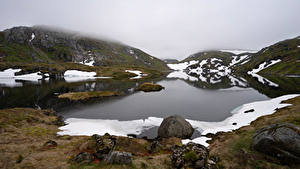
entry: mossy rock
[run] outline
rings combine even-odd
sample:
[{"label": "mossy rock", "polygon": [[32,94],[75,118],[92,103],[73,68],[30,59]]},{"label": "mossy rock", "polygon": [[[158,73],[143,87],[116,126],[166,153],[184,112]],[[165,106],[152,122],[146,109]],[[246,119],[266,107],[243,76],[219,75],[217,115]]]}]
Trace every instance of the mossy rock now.
[{"label": "mossy rock", "polygon": [[158,84],[150,83],[146,82],[148,83],[144,83],[138,86],[136,90],[139,91],[149,92],[158,91],[162,91],[160,90],[164,89],[164,87]]}]

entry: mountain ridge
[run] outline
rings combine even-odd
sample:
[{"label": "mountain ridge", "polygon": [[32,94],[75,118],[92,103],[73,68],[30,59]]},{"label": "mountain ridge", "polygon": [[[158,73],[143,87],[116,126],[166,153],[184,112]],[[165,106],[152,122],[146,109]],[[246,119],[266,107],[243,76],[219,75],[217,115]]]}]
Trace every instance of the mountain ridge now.
[{"label": "mountain ridge", "polygon": [[22,26],[18,27],[14,27],[0,32],[0,59],[4,62],[41,62],[52,63],[57,61],[68,62],[88,62],[92,60],[94,61],[94,66],[103,66],[120,65],[137,66],[164,71],[169,69],[168,68],[165,63],[159,59],[146,53],[139,49],[117,42],[107,41],[78,34],[77,32],[71,32],[61,31],[44,27],[27,27]]}]

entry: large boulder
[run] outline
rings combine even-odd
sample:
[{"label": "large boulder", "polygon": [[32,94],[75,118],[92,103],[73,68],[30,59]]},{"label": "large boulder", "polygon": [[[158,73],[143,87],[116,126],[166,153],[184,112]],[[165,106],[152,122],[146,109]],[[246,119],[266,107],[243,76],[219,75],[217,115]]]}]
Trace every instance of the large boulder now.
[{"label": "large boulder", "polygon": [[109,164],[132,164],[132,154],[127,152],[125,152],[113,151],[109,153],[105,159],[105,161]]},{"label": "large boulder", "polygon": [[286,123],[282,123],[280,124],[275,124],[267,126],[257,131],[253,137],[253,143],[252,145],[254,149],[260,152],[270,155],[279,159],[283,163],[289,164],[294,163],[300,163],[300,128],[297,126],[292,124]]},{"label": "large boulder", "polygon": [[186,145],[180,146],[175,146],[172,151],[171,157],[171,160],[173,167],[178,168],[204,168],[207,166],[207,162],[209,153],[208,149],[204,146],[203,145],[190,142]]},{"label": "large boulder", "polygon": [[190,123],[186,121],[183,117],[177,115],[173,115],[175,116],[172,116],[165,118],[159,127],[158,132],[158,136],[162,138],[165,138],[174,137],[186,139],[191,137],[193,134],[194,130]]}]

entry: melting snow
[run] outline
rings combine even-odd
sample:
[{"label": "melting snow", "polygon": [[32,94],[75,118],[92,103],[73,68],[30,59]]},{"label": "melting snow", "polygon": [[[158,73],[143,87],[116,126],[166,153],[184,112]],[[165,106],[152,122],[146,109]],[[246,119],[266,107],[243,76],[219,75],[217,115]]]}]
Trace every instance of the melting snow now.
[{"label": "melting snow", "polygon": [[171,69],[176,70],[185,70],[188,66],[193,65],[199,63],[199,61],[191,60],[193,61],[186,62],[175,64],[167,64]]},{"label": "melting snow", "polygon": [[280,59],[276,60],[272,60],[270,64],[266,65],[268,63],[264,62],[262,64],[261,63],[257,69],[253,69],[253,70],[248,72],[248,74],[253,74],[254,73],[255,74],[262,70],[271,66],[275,64],[280,62],[282,60]]},{"label": "melting snow", "polygon": [[139,79],[143,77],[143,76],[147,76],[147,74],[143,74],[141,71],[137,70],[125,70],[125,72],[127,72],[132,73],[138,75],[129,79]]},{"label": "melting snow", "polygon": [[[89,59],[91,60],[87,60],[80,62],[78,62],[78,63],[90,66],[93,66],[95,62],[93,58]],[[89,55],[90,55],[90,54],[89,53]]]},{"label": "melting snow", "polygon": [[[281,108],[291,105],[289,104],[285,104],[281,103],[282,101],[290,99],[298,96],[300,96],[295,94],[293,95],[287,95],[264,101],[254,102],[242,105],[232,111],[232,116],[220,122],[205,122],[190,120],[188,120],[194,128],[201,131],[203,136],[204,135],[210,133],[214,134],[221,131],[226,132],[238,129],[239,127],[250,125],[251,122],[262,116],[272,114],[274,113],[276,108]],[[183,140],[183,143],[187,143],[187,142],[191,141],[208,146],[209,146],[209,144],[205,142],[210,139],[209,138],[202,136],[203,137],[196,138],[192,140],[186,139],[188,140]],[[253,109],[256,111],[249,113],[243,113],[246,111],[251,109]],[[237,125],[233,125],[233,123],[237,123]]]},{"label": "melting snow", "polygon": [[100,79],[113,78],[111,77],[94,77],[96,76],[96,72],[90,72],[75,70],[67,70],[64,74],[64,79],[68,82],[73,82],[84,81],[89,80]]},{"label": "melting snow", "polygon": [[134,54],[134,50],[130,49],[129,52],[130,54]]},{"label": "melting snow", "polygon": [[31,39],[28,41],[30,42],[35,38],[35,34],[33,33],[32,32]]},{"label": "melting snow", "polygon": [[[102,135],[106,133],[109,133],[113,135],[123,136],[127,136],[127,134],[134,134],[138,135],[143,131],[151,128],[160,125],[163,119],[155,117],[149,117],[146,119],[141,119],[129,121],[125,121],[102,119],[92,119],[72,118],[66,119],[67,125],[58,128],[63,131],[61,131],[56,134],[63,135],[89,135],[98,134]],[[207,122],[187,119],[195,129],[199,131],[203,135],[210,133],[214,134],[222,131],[226,132],[238,129],[240,127],[249,125],[253,121],[257,119],[258,117],[274,113],[276,108],[281,108],[291,105],[281,103],[282,101],[290,99],[300,95],[292,94],[294,95],[287,95],[275,98],[270,100],[254,102],[242,105],[238,107],[231,112],[232,116],[220,122]],[[206,146],[210,146],[206,141],[211,139],[203,136],[191,140],[187,139],[182,141],[184,144],[190,141],[198,143]],[[248,113],[243,113],[246,111],[254,108],[254,112]],[[237,125],[233,125],[233,123],[237,123]]]},{"label": "melting snow", "polygon": [[[29,73],[31,74],[18,75],[18,76],[14,74],[21,71],[21,69],[10,69],[12,68],[1,71],[0,72],[0,85],[3,86],[11,87],[22,86],[22,84],[21,82],[17,82],[16,80],[20,80],[34,82],[36,83],[43,78],[42,77],[41,72]],[[48,75],[49,77],[49,74]]]},{"label": "melting snow", "polygon": [[181,71],[174,71],[167,75],[167,78],[178,78],[191,81],[197,81],[199,80],[195,77],[189,75],[185,72]]},{"label": "melting snow", "polygon": [[248,74],[256,78],[257,78],[260,83],[269,85],[270,86],[278,87],[279,85],[257,74],[257,73],[262,70],[275,64],[280,62],[281,60],[279,59],[277,60],[272,60],[270,64],[266,65],[267,63],[265,62],[259,65],[260,66],[256,69],[251,70],[253,71],[248,71]]},{"label": "melting snow", "polygon": [[230,67],[244,60],[249,56],[247,55],[243,55],[245,56],[240,56],[239,60],[238,57],[239,56],[233,56],[232,62],[229,64],[229,68]]},{"label": "melting snow", "polygon": [[244,53],[255,53],[258,51],[254,50],[219,50],[222,52],[228,52],[238,55]]}]

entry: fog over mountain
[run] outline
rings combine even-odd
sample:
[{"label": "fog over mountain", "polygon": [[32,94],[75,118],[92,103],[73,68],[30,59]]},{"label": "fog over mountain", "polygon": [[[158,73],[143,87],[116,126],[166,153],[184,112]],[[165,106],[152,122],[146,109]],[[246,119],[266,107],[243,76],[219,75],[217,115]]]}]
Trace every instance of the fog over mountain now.
[{"label": "fog over mountain", "polygon": [[15,26],[25,25],[29,26],[38,25],[46,25],[53,26],[80,32],[91,35],[114,40],[142,49],[150,54],[160,58],[173,58],[182,59],[191,54],[201,50],[216,49],[253,49],[257,50],[280,40],[294,37],[300,35],[300,24],[299,20],[300,12],[300,0],[253,0],[249,1],[237,0],[228,0],[224,1],[216,0],[135,0],[90,0],[86,1],[74,0],[53,0],[49,1],[37,0],[28,0],[24,1],[16,0],[1,0],[0,11],[0,31]]}]

